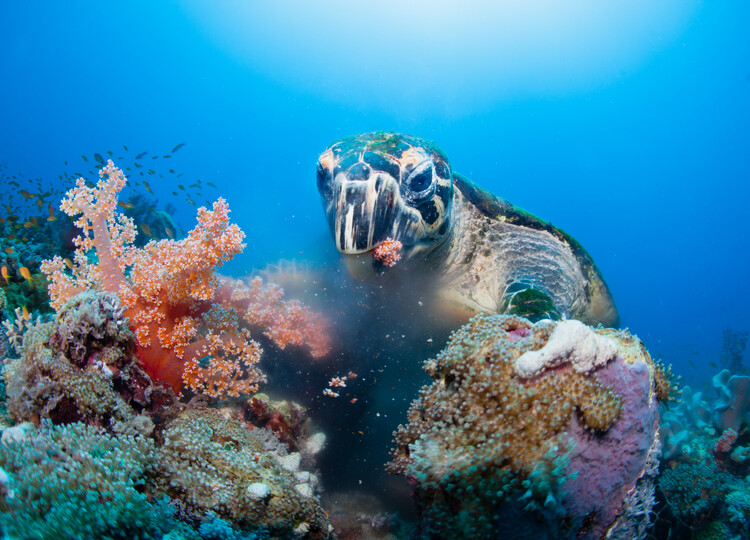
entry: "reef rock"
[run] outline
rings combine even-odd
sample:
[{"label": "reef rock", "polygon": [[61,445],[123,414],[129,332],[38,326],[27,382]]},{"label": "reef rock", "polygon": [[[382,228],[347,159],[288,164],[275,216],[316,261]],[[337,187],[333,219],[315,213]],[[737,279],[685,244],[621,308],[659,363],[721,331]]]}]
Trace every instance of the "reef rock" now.
[{"label": "reef rock", "polygon": [[516,316],[478,315],[454,334],[444,351],[424,364],[434,383],[424,387],[408,412],[409,423],[395,432],[394,460],[388,465],[390,472],[406,476],[412,483],[420,520],[419,535],[426,538],[644,538],[648,527],[659,454],[657,399],[666,399],[669,386],[666,372],[652,360],[640,340],[625,331],[591,328],[575,321],[540,321],[537,325]]}]

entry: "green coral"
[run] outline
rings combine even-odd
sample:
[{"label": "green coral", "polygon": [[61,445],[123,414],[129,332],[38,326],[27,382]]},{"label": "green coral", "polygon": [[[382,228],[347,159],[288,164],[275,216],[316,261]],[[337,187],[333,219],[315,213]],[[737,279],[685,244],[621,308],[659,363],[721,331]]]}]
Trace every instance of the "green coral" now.
[{"label": "green coral", "polygon": [[189,409],[168,422],[160,437],[163,441],[157,462],[156,487],[171,498],[180,501],[187,515],[197,520],[210,510],[240,529],[249,530],[266,527],[273,535],[288,536],[298,533],[327,538],[330,528],[326,515],[312,489],[312,474],[297,470],[299,454],[281,456],[268,451],[262,429],[250,430],[228,413],[213,409]]},{"label": "green coral", "polygon": [[156,533],[164,516],[163,508],[150,504],[144,490],[146,476],[154,458],[154,442],[140,436],[113,436],[96,427],[75,423],[64,426],[43,425],[18,438],[5,437],[0,449],[0,467],[4,473],[2,487],[4,494],[0,508],[0,524],[6,537],[71,539],[78,538],[129,538],[150,536]]}]

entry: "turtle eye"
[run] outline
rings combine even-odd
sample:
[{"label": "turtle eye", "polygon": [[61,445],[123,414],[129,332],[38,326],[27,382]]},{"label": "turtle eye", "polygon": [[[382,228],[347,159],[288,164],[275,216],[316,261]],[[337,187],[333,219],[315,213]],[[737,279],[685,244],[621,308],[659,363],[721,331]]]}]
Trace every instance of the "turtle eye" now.
[{"label": "turtle eye", "polygon": [[431,188],[434,182],[434,168],[431,161],[426,161],[414,169],[406,178],[405,184],[411,192],[411,196],[415,198],[419,198],[425,195],[427,191]]}]

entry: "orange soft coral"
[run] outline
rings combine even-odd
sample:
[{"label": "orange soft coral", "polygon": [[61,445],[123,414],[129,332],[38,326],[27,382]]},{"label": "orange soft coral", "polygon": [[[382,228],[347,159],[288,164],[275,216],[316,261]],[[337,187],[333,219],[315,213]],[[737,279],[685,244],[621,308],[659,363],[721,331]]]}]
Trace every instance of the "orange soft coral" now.
[{"label": "orange soft coral", "polygon": [[[95,188],[87,187],[83,179],[78,179],[76,187],[68,193],[60,208],[71,216],[81,215],[75,223],[83,232],[76,240],[77,249],[73,271],[68,275],[59,257],[43,262],[42,269],[50,282],[49,291],[53,308],[57,309],[78,292],[91,288],[98,288],[119,294],[127,309],[125,313],[137,338],[137,354],[151,378],[167,382],[178,392],[184,384],[194,391],[217,397],[254,391],[265,377],[254,367],[260,356],[260,348],[247,331],[238,328],[238,317],[232,306],[219,304],[213,300],[219,282],[214,269],[243,250],[244,233],[236,225],[229,225],[227,203],[219,198],[210,210],[202,207],[198,211],[198,224],[184,240],[151,242],[141,249],[134,248],[135,226],[129,218],[115,214],[117,195],[126,182],[122,172],[110,161],[100,172],[102,179]],[[98,264],[90,263],[88,257],[92,249],[96,250]]]},{"label": "orange soft coral", "polygon": [[308,347],[313,357],[318,358],[325,355],[330,349],[330,341],[325,322],[320,315],[314,312],[297,300],[282,300],[284,293],[282,288],[272,283],[264,283],[260,277],[255,277],[246,284],[242,281],[223,278],[217,297],[224,299],[237,309],[244,322],[253,327],[265,328],[264,334],[278,347],[283,350],[288,345]]}]

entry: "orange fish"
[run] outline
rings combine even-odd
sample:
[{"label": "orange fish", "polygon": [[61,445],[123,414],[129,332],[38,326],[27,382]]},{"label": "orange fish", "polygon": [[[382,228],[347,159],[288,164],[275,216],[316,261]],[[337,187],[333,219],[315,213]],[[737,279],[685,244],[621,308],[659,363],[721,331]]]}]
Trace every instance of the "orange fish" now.
[{"label": "orange fish", "polygon": [[151,237],[152,235],[150,228],[147,224],[141,224],[140,226],[143,233],[147,235],[145,236]]},{"label": "orange fish", "polygon": [[29,281],[31,280],[31,275],[27,267],[21,267],[20,270],[20,272],[23,278]]},{"label": "orange fish", "polygon": [[118,201],[118,205],[127,210],[135,208],[133,207],[135,206],[131,203],[127,203],[120,201]]},{"label": "orange fish", "polygon": [[23,224],[25,228],[31,228],[35,226],[35,224],[29,221],[28,221]]},{"label": "orange fish", "polygon": [[52,222],[57,221],[58,218],[56,216],[52,215],[51,215],[46,218],[47,221]]},{"label": "orange fish", "polygon": [[172,230],[170,228],[166,227],[165,228],[165,232],[166,234],[169,239],[173,239],[174,238],[174,234]]},{"label": "orange fish", "polygon": [[144,183],[144,187],[149,193],[153,194],[153,192],[149,186]]},{"label": "orange fish", "polygon": [[54,210],[51,204],[48,204],[48,211],[50,216],[54,215]]},{"label": "orange fish", "polygon": [[9,254],[13,254],[14,252],[13,248],[9,247],[6,247],[5,250],[5,252]]},{"label": "orange fish", "polygon": [[37,204],[39,207],[40,209],[43,205],[43,203],[41,199],[37,199]]},{"label": "orange fish", "polygon": [[8,282],[8,271],[6,266],[2,266],[1,271],[2,276],[6,283]]},{"label": "orange fish", "polygon": [[68,258],[64,258],[63,261],[67,267],[71,270],[73,269],[73,264],[72,260]]},{"label": "orange fish", "polygon": [[24,320],[28,320],[27,321],[30,319],[30,315],[26,307],[27,306],[22,306],[22,313]]},{"label": "orange fish", "polygon": [[35,198],[37,195],[34,194],[29,192],[26,190],[20,190],[20,193],[23,197],[28,199]]}]

